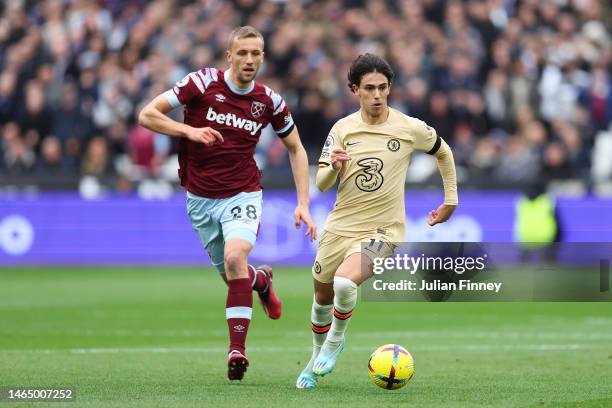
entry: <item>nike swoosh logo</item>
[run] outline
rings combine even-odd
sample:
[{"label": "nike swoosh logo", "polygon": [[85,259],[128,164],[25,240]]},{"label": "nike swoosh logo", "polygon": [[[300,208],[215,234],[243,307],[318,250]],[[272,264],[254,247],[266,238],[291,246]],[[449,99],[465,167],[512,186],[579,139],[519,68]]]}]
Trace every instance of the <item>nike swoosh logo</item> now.
[{"label": "nike swoosh logo", "polygon": [[349,143],[347,141],[346,145],[349,146],[351,146],[359,143],[361,142],[357,142]]}]

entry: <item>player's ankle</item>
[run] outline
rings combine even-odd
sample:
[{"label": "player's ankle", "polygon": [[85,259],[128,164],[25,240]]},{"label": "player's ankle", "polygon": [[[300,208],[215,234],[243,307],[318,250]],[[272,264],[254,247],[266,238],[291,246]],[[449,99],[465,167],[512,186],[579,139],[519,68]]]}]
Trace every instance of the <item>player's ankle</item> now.
[{"label": "player's ankle", "polygon": [[266,269],[257,268],[252,265],[248,264],[247,269],[249,275],[249,279],[251,279],[252,285],[253,290],[257,292],[262,294],[267,292],[270,285],[271,278],[269,274],[264,270]]},{"label": "player's ankle", "polygon": [[327,345],[330,347],[335,348],[339,346],[341,346],[340,345],[344,339],[344,336],[337,338],[328,338],[326,341]]},{"label": "player's ankle", "polygon": [[228,353],[228,357],[238,353],[244,356],[246,353],[245,348],[244,348],[237,346],[232,346],[229,351]]}]

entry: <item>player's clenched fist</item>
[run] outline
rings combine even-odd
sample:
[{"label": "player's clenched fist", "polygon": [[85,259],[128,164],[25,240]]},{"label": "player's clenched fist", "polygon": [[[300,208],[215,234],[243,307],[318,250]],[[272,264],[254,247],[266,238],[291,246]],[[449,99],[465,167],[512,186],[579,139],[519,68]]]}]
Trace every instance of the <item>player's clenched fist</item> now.
[{"label": "player's clenched fist", "polygon": [[441,204],[436,210],[430,211],[428,215],[428,224],[431,226],[437,225],[436,224],[445,222],[449,219],[456,208],[456,205]]},{"label": "player's clenched fist", "polygon": [[351,158],[347,153],[346,151],[340,148],[336,148],[332,150],[331,155],[331,163],[332,167],[336,170],[338,170],[342,167],[343,163],[343,162],[351,160]]},{"label": "player's clenched fist", "polygon": [[217,144],[221,144],[224,140],[220,132],[216,130],[209,127],[197,128],[192,127],[188,127],[186,131],[186,136],[188,139],[198,143],[201,143],[207,146],[211,146]]}]

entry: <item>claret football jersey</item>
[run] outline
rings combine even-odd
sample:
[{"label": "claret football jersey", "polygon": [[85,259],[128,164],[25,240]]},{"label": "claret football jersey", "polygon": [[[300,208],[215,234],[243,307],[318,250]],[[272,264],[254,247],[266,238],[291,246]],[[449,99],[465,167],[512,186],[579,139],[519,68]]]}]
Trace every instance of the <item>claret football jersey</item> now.
[{"label": "claret football jersey", "polygon": [[184,123],[196,128],[207,127],[214,128],[222,134],[225,142],[210,147],[181,137],[179,143],[179,175],[182,186],[188,191],[199,196],[211,198],[227,198],[243,192],[257,191],[261,189],[260,174],[253,157],[262,130],[270,123],[279,137],[286,137],[294,127],[294,123],[286,103],[280,95],[265,85],[254,81],[248,89],[240,89],[231,82],[229,70],[225,72],[214,68],[206,68],[190,73],[165,94],[172,107],[184,105]]}]

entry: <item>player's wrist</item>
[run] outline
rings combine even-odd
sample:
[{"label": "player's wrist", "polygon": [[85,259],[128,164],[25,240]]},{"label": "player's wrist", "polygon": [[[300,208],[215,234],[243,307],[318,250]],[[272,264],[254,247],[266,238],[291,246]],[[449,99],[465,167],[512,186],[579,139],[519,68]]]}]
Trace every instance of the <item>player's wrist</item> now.
[{"label": "player's wrist", "polygon": [[189,131],[191,127],[190,126],[183,123],[180,123],[177,132],[179,137],[189,138]]}]

